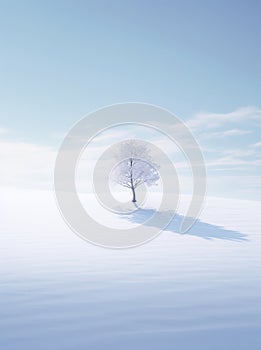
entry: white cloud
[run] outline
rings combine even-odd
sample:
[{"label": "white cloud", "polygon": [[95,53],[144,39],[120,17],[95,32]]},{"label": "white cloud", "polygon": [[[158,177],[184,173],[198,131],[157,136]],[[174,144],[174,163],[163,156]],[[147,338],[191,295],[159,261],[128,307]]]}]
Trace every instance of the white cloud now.
[{"label": "white cloud", "polygon": [[187,125],[198,135],[198,139],[205,144],[203,145],[212,148],[213,154],[207,157],[207,166],[214,170],[222,169],[223,170],[229,170],[234,173],[236,168],[241,170],[250,175],[252,173],[257,171],[257,167],[261,165],[261,160],[259,156],[257,148],[261,146],[261,142],[256,142],[249,146],[249,137],[244,138],[244,135],[253,134],[253,139],[256,135],[260,126],[261,114],[261,110],[256,107],[252,107],[248,106],[239,108],[231,112],[222,114],[220,113],[197,113],[194,117],[187,121]]},{"label": "white cloud", "polygon": [[[1,140],[0,143],[0,157],[1,161],[0,186],[7,187],[41,189],[46,189],[53,190],[53,177],[55,161],[57,154],[57,149],[51,147],[23,142],[5,141]],[[85,155],[87,154],[87,158],[83,157],[81,163],[85,169],[83,175],[90,172],[90,169],[94,167],[96,161],[102,153],[104,146],[87,148]],[[83,176],[77,179],[81,185],[90,184],[91,178]]]},{"label": "white cloud", "polygon": [[185,122],[190,128],[195,129],[210,129],[222,126],[232,122],[250,121],[251,120],[260,121],[261,115],[261,110],[256,107],[249,106],[247,107],[241,107],[232,112],[226,113],[208,113],[204,112],[202,113],[198,113],[192,118]]},{"label": "white cloud", "polygon": [[226,156],[228,157],[222,157],[208,162],[207,165],[208,167],[212,166],[222,166],[226,165],[229,166],[242,165],[251,166],[249,165],[256,166],[261,166],[261,160],[259,159],[254,159],[248,160],[250,159],[244,159],[231,156]]},{"label": "white cloud", "polygon": [[9,186],[33,188],[46,188],[52,186],[52,176],[54,163],[56,152],[52,148],[23,142],[0,141],[0,155],[1,163],[0,182],[1,186]]},{"label": "white cloud", "polygon": [[135,134],[134,134],[133,130],[120,129],[118,126],[118,130],[115,126],[115,128],[113,128],[105,130],[96,136],[94,139],[95,142],[110,142],[110,144],[112,140],[115,140],[115,142],[119,142],[122,139],[131,138],[135,138]]},{"label": "white cloud", "polygon": [[240,136],[252,133],[252,131],[251,130],[235,129],[231,129],[227,130],[214,132],[210,132],[199,135],[202,137],[211,138],[215,137],[218,138],[233,136]]},{"label": "white cloud", "polygon": [[6,128],[0,128],[0,134],[7,134],[8,133],[8,129]]},{"label": "white cloud", "polygon": [[153,144],[158,147],[164,152],[171,154],[175,153],[180,152],[180,151],[177,145],[167,137],[163,137],[161,136],[157,138],[154,138],[153,140]]},{"label": "white cloud", "polygon": [[232,130],[227,130],[222,133],[222,136],[235,136],[248,134],[253,132],[249,130],[235,129],[230,129]]},{"label": "white cloud", "polygon": [[[230,113],[224,114],[207,113],[195,115],[187,124],[194,128],[194,133],[202,143],[201,147],[206,157],[206,164],[210,171],[208,175],[210,179],[219,173],[223,175],[222,170],[236,177],[244,174],[248,176],[256,174],[261,163],[259,152],[261,145],[259,138],[252,140],[253,144],[249,145],[249,138],[243,136],[252,133],[255,137],[257,129],[257,121],[260,120],[261,111],[254,107],[244,107]],[[57,148],[23,142],[7,140],[7,129],[0,128],[0,131],[4,136],[0,142],[0,156],[1,160],[0,185],[18,187],[40,189],[46,188],[53,189],[53,172]],[[81,191],[92,191],[92,180],[91,171],[94,167],[97,160],[106,149],[116,143],[131,138],[135,138],[147,140],[162,149],[172,160],[177,170],[179,179],[187,178],[191,175],[189,165],[181,150],[166,136],[150,128],[129,126],[122,128],[115,128],[109,129],[98,135],[87,147],[81,156],[76,173],[77,188]],[[237,121],[244,122],[244,126],[232,125]],[[224,176],[220,181],[228,182]],[[64,134],[56,134],[62,138]],[[183,186],[186,190],[189,184]],[[230,137],[229,141],[224,137]],[[8,129],[8,136],[11,134]],[[203,131],[208,128],[208,132]],[[185,143],[186,139],[181,139]]]},{"label": "white cloud", "polygon": [[239,157],[248,157],[256,154],[256,151],[253,149],[231,149],[233,148],[224,150],[223,154],[233,156],[238,158]]},{"label": "white cloud", "polygon": [[251,144],[250,147],[254,148],[258,148],[261,147],[261,142],[256,142],[258,143]]}]

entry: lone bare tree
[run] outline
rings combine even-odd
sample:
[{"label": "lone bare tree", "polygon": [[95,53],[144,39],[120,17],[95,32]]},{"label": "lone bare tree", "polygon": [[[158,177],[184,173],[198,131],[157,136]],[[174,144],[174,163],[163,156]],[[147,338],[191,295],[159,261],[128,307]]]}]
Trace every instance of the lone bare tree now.
[{"label": "lone bare tree", "polygon": [[131,189],[132,193],[132,202],[136,202],[136,194],[135,190],[139,185],[144,184],[150,186],[156,183],[159,179],[159,175],[157,170],[158,166],[152,162],[150,152],[146,146],[134,140],[130,140],[125,142],[121,147],[117,156],[119,162],[114,169],[112,173],[112,177],[114,182],[124,187]]}]

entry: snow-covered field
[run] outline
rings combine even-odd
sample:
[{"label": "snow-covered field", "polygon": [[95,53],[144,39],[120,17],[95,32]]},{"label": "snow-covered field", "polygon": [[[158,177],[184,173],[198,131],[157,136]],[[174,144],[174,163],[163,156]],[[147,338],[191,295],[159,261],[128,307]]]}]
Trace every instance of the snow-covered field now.
[{"label": "snow-covered field", "polygon": [[[186,204],[180,208],[178,214],[166,230],[154,240],[137,248],[121,250],[113,250],[97,247],[82,240],[71,231],[63,221],[56,206],[53,192],[17,190],[1,190],[0,205],[1,214],[0,231],[1,239],[0,254],[1,258],[0,273],[0,343],[3,349],[51,350],[64,349],[175,349],[225,350],[230,349],[259,350],[261,346],[261,231],[261,202],[214,198],[208,198],[199,220],[187,234],[179,234],[179,226],[186,209]],[[144,210],[129,218],[115,217],[114,221],[96,208],[92,202],[93,211],[110,225],[138,225],[148,213]]]}]

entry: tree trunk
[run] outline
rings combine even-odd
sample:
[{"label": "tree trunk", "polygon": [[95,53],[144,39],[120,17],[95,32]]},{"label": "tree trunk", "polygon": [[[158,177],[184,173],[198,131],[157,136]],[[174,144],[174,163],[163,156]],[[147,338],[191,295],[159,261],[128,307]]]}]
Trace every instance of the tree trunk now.
[{"label": "tree trunk", "polygon": [[132,198],[132,202],[136,202],[136,197],[135,188],[133,187],[131,187],[133,199]]}]

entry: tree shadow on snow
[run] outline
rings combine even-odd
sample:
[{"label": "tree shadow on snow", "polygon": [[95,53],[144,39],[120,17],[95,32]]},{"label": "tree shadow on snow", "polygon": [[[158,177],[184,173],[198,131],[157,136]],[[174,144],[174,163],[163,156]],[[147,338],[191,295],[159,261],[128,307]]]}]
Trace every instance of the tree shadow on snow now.
[{"label": "tree shadow on snow", "polygon": [[[184,216],[176,214],[169,224],[165,227],[163,231],[170,231],[174,233],[183,234],[200,237],[204,239],[218,239],[234,241],[248,241],[246,234],[224,228],[220,226],[213,225],[208,223],[197,220],[191,228],[185,233],[181,233],[180,230],[181,225],[184,219]],[[168,211],[157,212],[157,220],[152,223],[148,221],[155,213],[155,209],[139,209],[134,212],[126,215],[121,215],[126,219],[134,223],[139,223],[145,225],[145,226],[162,227],[161,223],[166,222],[166,218],[170,217],[171,213],[172,212]]]}]

